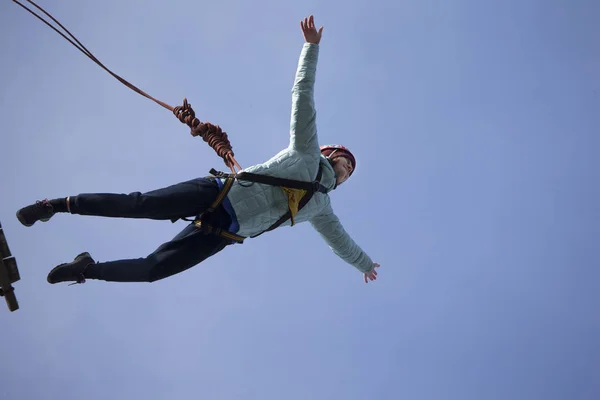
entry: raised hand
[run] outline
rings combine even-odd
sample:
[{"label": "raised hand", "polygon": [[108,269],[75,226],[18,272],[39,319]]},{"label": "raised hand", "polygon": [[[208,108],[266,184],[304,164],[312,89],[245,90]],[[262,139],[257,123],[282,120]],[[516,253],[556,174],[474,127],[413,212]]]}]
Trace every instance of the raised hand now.
[{"label": "raised hand", "polygon": [[301,28],[306,42],[308,43],[319,44],[322,36],[323,27],[322,25],[317,32],[315,27],[313,14],[309,17],[300,22]]}]

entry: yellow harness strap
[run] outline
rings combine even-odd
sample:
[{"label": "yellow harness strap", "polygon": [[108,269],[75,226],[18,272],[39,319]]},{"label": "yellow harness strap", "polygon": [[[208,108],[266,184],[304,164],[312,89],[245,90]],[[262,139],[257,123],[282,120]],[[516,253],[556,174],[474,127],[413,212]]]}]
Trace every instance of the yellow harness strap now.
[{"label": "yellow harness strap", "polygon": [[204,224],[199,220],[194,221],[194,225],[199,228],[204,229],[208,233],[215,233],[215,234],[228,239],[239,243],[243,243],[245,237],[240,236],[235,234],[219,228],[215,228],[208,224]]},{"label": "yellow harness strap", "polygon": [[215,200],[211,206],[209,210],[212,211],[218,207],[224,199],[233,185],[234,179],[232,178],[227,178],[222,189]]},{"label": "yellow harness strap", "polygon": [[295,222],[294,218],[297,214],[299,210],[299,204],[302,198],[306,195],[307,191],[303,189],[295,189],[284,187],[280,187],[288,197],[288,206],[291,216],[291,225],[294,226]]}]

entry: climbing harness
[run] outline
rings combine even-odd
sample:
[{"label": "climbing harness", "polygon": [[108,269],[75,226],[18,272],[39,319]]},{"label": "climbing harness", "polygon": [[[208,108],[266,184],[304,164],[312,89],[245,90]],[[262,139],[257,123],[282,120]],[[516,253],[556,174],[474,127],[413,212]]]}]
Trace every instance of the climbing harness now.
[{"label": "climbing harness", "polygon": [[[285,178],[256,174],[243,171],[235,174],[230,174],[215,170],[214,168],[209,171],[217,179],[221,178],[225,179],[223,186],[217,197],[211,206],[193,220],[193,223],[207,234],[212,233],[226,238],[233,242],[243,243],[245,237],[229,232],[220,228],[214,228],[207,220],[210,216],[222,202],[227,195],[235,180],[259,183],[280,187],[285,192],[288,197],[288,211],[267,229],[251,237],[256,238],[264,233],[275,229],[289,219],[291,219],[291,226],[295,224],[294,218],[301,209],[308,203],[316,192],[327,193],[328,189],[321,184],[320,181],[322,174],[322,167],[319,163],[319,168],[315,180],[311,182],[302,181]],[[178,219],[173,219],[173,223]]]},{"label": "climbing harness", "polygon": [[[277,221],[264,231],[251,237],[256,237],[266,232],[271,231],[290,219],[293,227],[295,223],[294,217],[310,200],[316,192],[327,193],[328,191],[320,182],[322,171],[320,164],[315,181],[308,182],[251,173],[242,171],[241,167],[235,159],[231,144],[226,133],[218,125],[214,125],[208,122],[200,122],[190,104],[185,97],[182,106],[173,107],[151,96],[116,74],[105,66],[73,35],[58,21],[51,15],[31,0],[25,0],[31,4],[52,20],[70,36],[72,40],[53,26],[41,16],[17,0],[12,0],[17,4],[35,16],[55,31],[98,65],[123,84],[132,90],[171,111],[180,121],[190,127],[192,136],[199,136],[213,148],[231,170],[232,174],[217,171],[213,168],[209,172],[215,177],[224,179],[225,183],[212,205],[203,213],[193,220],[194,225],[201,229],[207,234],[213,234],[221,236],[233,242],[242,243],[246,238],[211,225],[208,218],[222,202],[227,195],[235,180],[255,182],[275,186],[279,186],[288,198],[288,211]],[[236,173],[235,166],[241,171]],[[173,222],[179,220],[174,218]]]},{"label": "climbing harness", "polygon": [[195,112],[192,108],[190,103],[184,97],[183,105],[174,107],[151,96],[116,74],[105,66],[73,35],[58,21],[51,15],[31,0],[25,0],[38,9],[52,20],[72,38],[71,40],[42,17],[32,10],[17,0],[11,0],[35,16],[55,31],[98,65],[123,84],[141,95],[153,101],[172,112],[180,121],[190,127],[192,136],[199,136],[213,148],[217,154],[231,170],[235,174],[235,167],[242,169],[242,168],[235,159],[233,150],[226,133],[218,125],[214,125],[208,122],[202,122],[195,116]]}]

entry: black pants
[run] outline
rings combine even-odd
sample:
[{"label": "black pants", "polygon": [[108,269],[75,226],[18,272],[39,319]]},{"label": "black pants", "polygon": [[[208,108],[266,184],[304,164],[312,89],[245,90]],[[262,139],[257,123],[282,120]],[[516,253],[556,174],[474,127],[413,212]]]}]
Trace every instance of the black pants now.
[{"label": "black pants", "polygon": [[[162,220],[197,216],[208,208],[219,193],[218,184],[211,178],[199,178],[145,193],[136,192],[128,194],[96,193],[70,196],[71,214],[109,217],[132,218],[142,218]],[[145,258],[129,259],[98,263],[88,267],[85,274],[86,278],[108,281],[131,282],[153,282],[181,272],[194,266],[225,248],[231,241],[216,235],[206,234],[191,223],[170,241],[163,244]],[[210,225],[227,230],[232,219],[222,207],[218,207],[209,219]]]}]

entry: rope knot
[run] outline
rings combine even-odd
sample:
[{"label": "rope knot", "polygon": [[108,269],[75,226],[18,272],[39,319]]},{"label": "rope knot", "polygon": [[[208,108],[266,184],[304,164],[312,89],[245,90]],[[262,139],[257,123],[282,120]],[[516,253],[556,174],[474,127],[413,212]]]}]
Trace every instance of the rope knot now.
[{"label": "rope knot", "polygon": [[190,134],[193,136],[199,136],[213,148],[219,157],[221,157],[234,174],[236,173],[234,166],[237,166],[241,171],[241,167],[234,158],[234,153],[227,134],[218,125],[214,125],[209,122],[204,123],[195,117],[195,113],[189,102],[184,98],[182,106],[177,106],[173,108],[174,115],[183,123],[190,127]]}]

